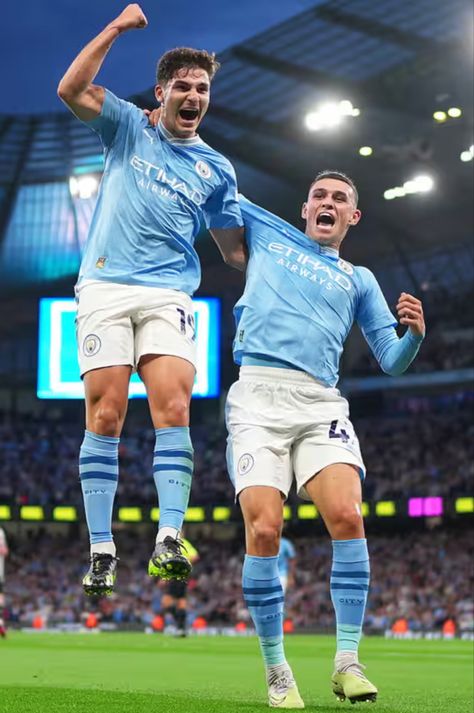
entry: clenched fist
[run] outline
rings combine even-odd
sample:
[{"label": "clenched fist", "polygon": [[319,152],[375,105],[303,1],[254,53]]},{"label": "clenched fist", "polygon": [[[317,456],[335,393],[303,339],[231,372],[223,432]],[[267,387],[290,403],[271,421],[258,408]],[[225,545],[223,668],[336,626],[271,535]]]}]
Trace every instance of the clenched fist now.
[{"label": "clenched fist", "polygon": [[413,335],[418,336],[424,336],[425,332],[425,325],[422,305],[421,301],[409,294],[402,292],[398,300],[397,307],[396,307],[400,323],[408,326]]},{"label": "clenched fist", "polygon": [[135,4],[129,4],[122,12],[110,25],[122,32],[132,29],[142,29],[147,26],[148,22],[141,8],[138,4],[134,3]]}]

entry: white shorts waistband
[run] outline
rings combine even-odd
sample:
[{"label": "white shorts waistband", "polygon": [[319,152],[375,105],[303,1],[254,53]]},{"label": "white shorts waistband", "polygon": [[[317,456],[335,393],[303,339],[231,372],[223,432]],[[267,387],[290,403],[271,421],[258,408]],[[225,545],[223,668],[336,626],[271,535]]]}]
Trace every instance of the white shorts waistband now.
[{"label": "white shorts waistband", "polygon": [[262,366],[241,366],[239,372],[239,381],[262,381],[274,383],[282,383],[298,385],[311,385],[317,387],[326,392],[334,392],[339,393],[338,390],[327,386],[309,374],[299,370],[272,367]]}]

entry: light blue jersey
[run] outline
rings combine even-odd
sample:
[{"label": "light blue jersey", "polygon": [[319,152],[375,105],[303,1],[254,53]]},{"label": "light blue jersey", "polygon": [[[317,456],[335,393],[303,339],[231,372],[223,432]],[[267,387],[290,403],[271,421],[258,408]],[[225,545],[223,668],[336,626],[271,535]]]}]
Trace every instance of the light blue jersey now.
[{"label": "light blue jersey", "polygon": [[237,363],[257,363],[250,360],[254,357],[263,358],[268,366],[275,360],[288,367],[305,371],[327,386],[333,387],[337,384],[340,359],[345,341],[354,322],[357,322],[386,373],[397,373],[404,370],[416,354],[422,339],[408,334],[400,341],[394,329],[397,323],[372,272],[364,267],[356,267],[340,258],[336,250],[323,247],[286,222],[241,196],[240,203],[246,229],[249,257],[245,290],[234,310],[237,330],[234,342],[234,358]]},{"label": "light blue jersey", "polygon": [[296,554],[295,549],[292,543],[286,538],[282,536],[280,543],[280,547],[278,555],[278,565],[279,575],[284,577],[288,577],[289,572],[290,560],[294,558]]},{"label": "light blue jersey", "polygon": [[238,202],[235,173],[229,161],[197,137],[189,139],[176,139],[160,125],[153,129],[141,110],[131,103],[121,100],[106,90],[104,102],[100,116],[86,123],[101,137],[105,153],[105,168],[80,270],[79,279],[93,279],[174,289],[191,295],[200,284],[200,265],[193,244],[203,222],[207,228],[233,228],[243,225]]}]

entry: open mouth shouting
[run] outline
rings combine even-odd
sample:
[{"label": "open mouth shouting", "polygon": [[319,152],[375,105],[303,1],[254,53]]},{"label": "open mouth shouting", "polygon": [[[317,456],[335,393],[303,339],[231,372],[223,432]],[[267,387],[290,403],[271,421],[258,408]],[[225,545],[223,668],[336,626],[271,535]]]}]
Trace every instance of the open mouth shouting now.
[{"label": "open mouth shouting", "polygon": [[328,211],[321,211],[316,218],[316,222],[317,228],[325,231],[329,231],[335,224],[336,220],[334,215]]},{"label": "open mouth shouting", "polygon": [[199,110],[196,108],[183,108],[178,111],[179,116],[183,123],[189,124],[193,124],[197,120],[199,116]]}]

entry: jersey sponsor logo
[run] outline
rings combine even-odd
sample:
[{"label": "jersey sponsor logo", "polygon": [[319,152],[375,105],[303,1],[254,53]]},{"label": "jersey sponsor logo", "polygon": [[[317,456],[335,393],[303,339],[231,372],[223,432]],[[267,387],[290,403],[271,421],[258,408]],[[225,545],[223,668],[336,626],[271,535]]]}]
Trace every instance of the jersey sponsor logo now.
[{"label": "jersey sponsor logo", "polygon": [[205,161],[199,160],[195,165],[195,169],[198,174],[199,175],[203,178],[205,179],[209,179],[210,178],[212,174],[211,170],[209,166]]},{"label": "jersey sponsor logo", "polygon": [[286,245],[273,242],[269,244],[269,250],[281,256],[277,263],[294,273],[313,282],[320,284],[327,283],[327,288],[332,289],[331,281],[335,283],[347,291],[352,290],[352,283],[346,276],[341,274],[316,258],[301,251]]},{"label": "jersey sponsor logo", "polygon": [[237,468],[240,475],[246,475],[252,468],[254,464],[254,459],[252,455],[248,454],[244,454],[239,459]]},{"label": "jersey sponsor logo", "polygon": [[98,353],[101,347],[101,340],[97,335],[93,334],[89,334],[84,338],[83,343],[83,352],[86,357],[91,357]]},{"label": "jersey sponsor logo", "polygon": [[164,197],[178,201],[184,197],[199,206],[204,203],[206,198],[202,193],[178,178],[166,172],[164,168],[153,164],[141,158],[135,154],[130,160],[130,164],[134,170],[143,176],[138,181],[139,186],[153,192],[158,192]]}]

